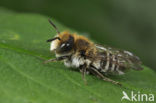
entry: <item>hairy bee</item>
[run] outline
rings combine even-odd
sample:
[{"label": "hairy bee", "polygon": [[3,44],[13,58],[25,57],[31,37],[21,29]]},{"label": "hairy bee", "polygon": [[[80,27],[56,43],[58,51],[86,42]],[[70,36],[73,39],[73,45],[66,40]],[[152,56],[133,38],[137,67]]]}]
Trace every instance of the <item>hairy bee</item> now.
[{"label": "hairy bee", "polygon": [[131,68],[135,70],[142,70],[141,63],[140,59],[129,51],[119,50],[108,47],[106,47],[95,44],[92,42],[87,38],[86,37],[75,34],[72,34],[68,32],[62,32],[60,33],[55,25],[49,19],[50,24],[56,29],[57,33],[57,34],[54,38],[47,40],[47,42],[51,42],[50,47],[50,51],[51,51],[55,52],[56,56],[56,58],[54,59],[50,59],[44,62],[46,63],[54,61],[64,61],[65,66],[69,67],[73,67],[76,68],[82,72],[83,79],[86,81],[84,76],[85,76],[86,72],[88,74],[92,74],[104,80],[105,81],[111,82],[114,84],[122,85],[118,82],[114,81],[111,79],[107,77],[105,77],[105,74],[109,73],[113,74],[115,73],[120,75],[124,74],[126,70],[131,69]]}]

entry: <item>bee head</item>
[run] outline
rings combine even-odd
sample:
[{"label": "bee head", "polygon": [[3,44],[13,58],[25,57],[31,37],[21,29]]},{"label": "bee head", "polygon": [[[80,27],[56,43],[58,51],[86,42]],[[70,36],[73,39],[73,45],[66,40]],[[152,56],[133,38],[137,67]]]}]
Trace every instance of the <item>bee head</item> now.
[{"label": "bee head", "polygon": [[74,41],[74,37],[68,32],[62,32],[60,33],[54,24],[49,20],[50,24],[55,28],[58,34],[53,38],[48,40],[47,41],[47,42],[51,42],[50,47],[50,51],[55,51],[57,54],[64,55],[71,53],[72,49],[73,51]]}]

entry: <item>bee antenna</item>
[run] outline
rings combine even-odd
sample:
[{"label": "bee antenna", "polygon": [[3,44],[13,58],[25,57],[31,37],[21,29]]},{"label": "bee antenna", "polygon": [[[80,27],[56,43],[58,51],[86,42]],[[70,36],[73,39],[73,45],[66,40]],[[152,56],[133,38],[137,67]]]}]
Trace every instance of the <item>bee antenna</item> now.
[{"label": "bee antenna", "polygon": [[49,23],[53,26],[58,34],[60,34],[59,30],[58,29],[54,23],[49,19],[48,18]]},{"label": "bee antenna", "polygon": [[56,40],[56,39],[61,40],[59,37],[54,37],[56,38],[48,39],[47,42],[50,42]]}]

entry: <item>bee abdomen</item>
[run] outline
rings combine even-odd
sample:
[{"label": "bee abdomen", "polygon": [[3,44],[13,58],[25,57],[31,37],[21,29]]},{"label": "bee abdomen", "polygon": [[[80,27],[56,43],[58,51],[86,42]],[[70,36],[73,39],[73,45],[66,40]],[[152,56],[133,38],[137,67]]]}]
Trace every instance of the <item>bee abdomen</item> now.
[{"label": "bee abdomen", "polygon": [[117,55],[113,55],[113,54],[109,52],[105,52],[105,56],[102,60],[101,58],[101,71],[107,73],[108,72],[112,72],[120,74],[124,74],[124,72],[120,69],[122,68],[120,64],[119,63],[119,58],[118,60]]}]

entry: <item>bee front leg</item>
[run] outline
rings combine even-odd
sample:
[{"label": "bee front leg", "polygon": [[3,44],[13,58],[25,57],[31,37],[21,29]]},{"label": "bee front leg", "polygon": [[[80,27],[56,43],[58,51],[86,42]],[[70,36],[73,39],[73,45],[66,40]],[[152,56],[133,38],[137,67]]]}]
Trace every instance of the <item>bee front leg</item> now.
[{"label": "bee front leg", "polygon": [[92,66],[91,69],[95,72],[92,74],[96,75],[94,74],[96,73],[97,76],[101,78],[102,78],[102,80],[113,83],[113,84],[117,85],[122,86],[122,84],[111,79],[106,77],[94,68]]},{"label": "bee front leg", "polygon": [[52,62],[58,61],[58,58],[54,58],[47,60],[42,63],[45,64]]},{"label": "bee front leg", "polygon": [[61,56],[63,57],[53,58],[45,61],[42,63],[46,64],[50,62],[54,62],[63,60],[69,57],[65,56]]}]

